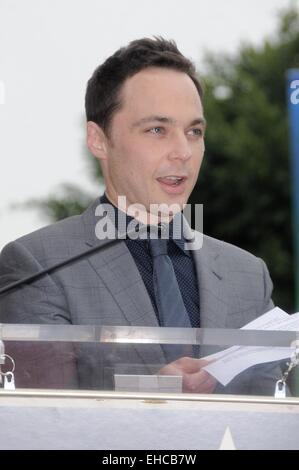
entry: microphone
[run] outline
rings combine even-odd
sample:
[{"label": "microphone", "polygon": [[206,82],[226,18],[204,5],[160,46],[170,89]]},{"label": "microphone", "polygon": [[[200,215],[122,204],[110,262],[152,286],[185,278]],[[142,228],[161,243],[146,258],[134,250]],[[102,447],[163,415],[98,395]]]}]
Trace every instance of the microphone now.
[{"label": "microphone", "polygon": [[[0,289],[0,296],[7,293],[24,284],[26,284],[38,279],[41,277],[69,264],[74,263],[78,261],[83,258],[93,254],[103,249],[110,247],[126,238],[131,238],[132,234],[132,238],[136,238],[136,232],[135,228],[127,232],[127,231],[121,234],[118,238],[106,240],[101,244],[91,248],[85,251],[54,264],[49,267],[11,283],[4,287]],[[138,227],[138,231],[139,235],[143,233],[148,231],[148,225],[140,224]]]}]

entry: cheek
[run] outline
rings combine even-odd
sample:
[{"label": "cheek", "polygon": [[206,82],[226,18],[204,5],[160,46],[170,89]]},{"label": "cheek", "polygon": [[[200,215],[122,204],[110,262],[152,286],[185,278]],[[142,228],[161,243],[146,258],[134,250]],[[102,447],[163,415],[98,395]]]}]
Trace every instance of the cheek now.
[{"label": "cheek", "polygon": [[117,151],[118,158],[117,159],[118,168],[117,170],[118,174],[126,175],[134,185],[142,183],[142,184],[147,185],[152,180],[152,176],[159,167],[159,161],[154,157],[161,154],[158,151],[147,143],[142,140],[126,136],[126,138],[122,140],[122,145],[119,145]]},{"label": "cheek", "polygon": [[133,153],[130,154],[129,163],[131,175],[143,175],[146,184],[151,177],[155,170],[155,165],[157,165],[154,160],[152,152],[145,152],[144,150],[135,148]]},{"label": "cheek", "polygon": [[203,153],[201,152],[195,159],[194,157],[192,168],[193,166],[193,177],[195,181],[197,180],[200,169],[202,164],[203,158]]},{"label": "cheek", "polygon": [[200,147],[197,151],[197,157],[196,162],[197,160],[197,166],[199,166],[200,167],[202,163],[204,156],[205,148],[204,141],[203,141]]}]

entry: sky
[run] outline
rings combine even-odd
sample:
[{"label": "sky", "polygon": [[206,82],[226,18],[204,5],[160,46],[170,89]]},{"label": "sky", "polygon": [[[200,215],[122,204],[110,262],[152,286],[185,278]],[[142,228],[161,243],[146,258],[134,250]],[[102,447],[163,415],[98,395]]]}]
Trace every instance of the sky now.
[{"label": "sky", "polygon": [[[243,42],[259,45],[266,36],[273,36],[279,11],[290,4],[290,0],[205,0],[152,0],[148,2],[137,0],[0,0],[0,250],[7,242],[50,223],[36,211],[11,207],[33,198],[43,198],[56,193],[62,183],[75,184],[96,196],[101,193],[101,187],[90,179],[88,170],[90,157],[85,146],[84,97],[87,80],[98,65],[118,48],[137,38],[158,35],[174,39],[182,52],[196,63],[199,71],[204,67],[203,60],[207,51],[221,53],[235,53]],[[299,6],[299,0],[294,0],[295,5]]]}]

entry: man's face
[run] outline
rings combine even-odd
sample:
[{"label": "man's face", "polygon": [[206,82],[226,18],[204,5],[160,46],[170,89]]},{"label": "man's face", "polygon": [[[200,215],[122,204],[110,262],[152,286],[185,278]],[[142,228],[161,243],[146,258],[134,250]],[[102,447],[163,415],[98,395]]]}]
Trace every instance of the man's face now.
[{"label": "man's face", "polygon": [[167,69],[153,67],[144,70],[126,80],[121,91],[122,108],[112,117],[109,137],[106,143],[106,155],[102,160],[107,196],[116,206],[118,195],[126,195],[127,204],[143,204],[150,213],[150,204],[179,204],[181,208],[186,203],[197,180],[204,153],[204,122],[202,104],[196,88],[189,76],[184,73]]}]

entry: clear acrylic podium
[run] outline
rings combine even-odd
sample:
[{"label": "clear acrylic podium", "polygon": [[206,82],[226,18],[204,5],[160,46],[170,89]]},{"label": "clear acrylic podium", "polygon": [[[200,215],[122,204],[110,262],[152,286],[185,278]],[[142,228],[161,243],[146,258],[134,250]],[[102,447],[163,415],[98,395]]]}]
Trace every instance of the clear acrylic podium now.
[{"label": "clear acrylic podium", "polygon": [[[250,351],[276,351],[293,346],[299,340],[299,332],[216,329],[190,329],[114,326],[15,325],[1,324],[0,335],[5,354],[13,358],[16,390],[0,388],[1,406],[0,449],[217,449],[229,445],[239,449],[299,449],[299,399],[295,381],[289,383],[287,398],[274,398],[275,385],[288,361],[288,357],[264,363],[253,364],[238,374],[225,385],[219,382],[211,394],[185,393],[181,374],[163,374],[168,352],[192,356],[196,360],[235,346],[242,361]],[[230,372],[234,364],[229,360],[222,363],[221,372]],[[1,371],[11,370],[11,361],[7,356]],[[227,443],[228,434],[232,440]]]}]

